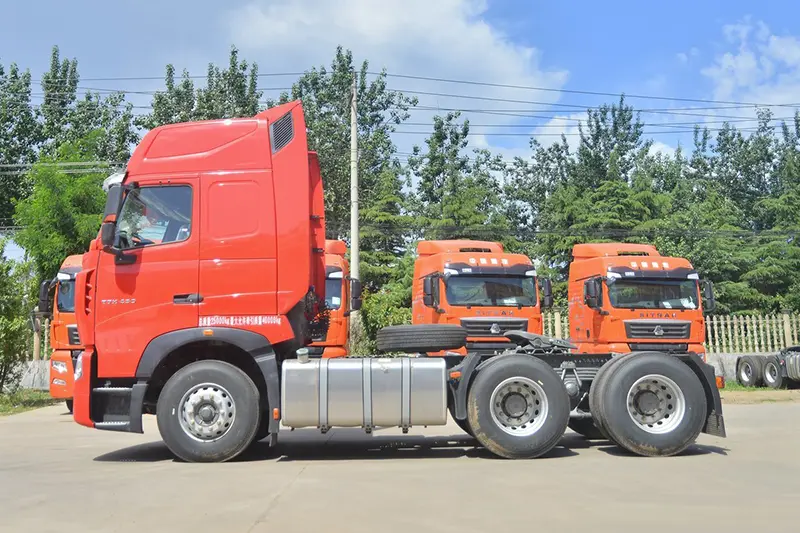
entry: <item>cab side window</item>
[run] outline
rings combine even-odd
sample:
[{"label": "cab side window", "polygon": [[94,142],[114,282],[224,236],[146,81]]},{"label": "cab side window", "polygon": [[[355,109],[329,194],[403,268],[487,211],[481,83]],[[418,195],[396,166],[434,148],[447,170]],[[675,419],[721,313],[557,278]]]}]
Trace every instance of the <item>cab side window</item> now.
[{"label": "cab side window", "polygon": [[118,218],[116,238],[117,247],[124,250],[147,246],[179,242],[187,240],[191,234],[192,216],[192,188],[186,184],[175,186],[147,186],[132,190],[127,194]]}]

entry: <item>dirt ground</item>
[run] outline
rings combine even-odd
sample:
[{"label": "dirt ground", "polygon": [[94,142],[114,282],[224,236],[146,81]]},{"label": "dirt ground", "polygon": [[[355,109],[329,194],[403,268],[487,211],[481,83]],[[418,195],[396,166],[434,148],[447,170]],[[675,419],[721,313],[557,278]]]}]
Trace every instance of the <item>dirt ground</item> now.
[{"label": "dirt ground", "polygon": [[722,390],[721,393],[723,404],[753,404],[777,402],[795,402],[800,401],[800,389],[786,390],[758,389],[752,390]]}]

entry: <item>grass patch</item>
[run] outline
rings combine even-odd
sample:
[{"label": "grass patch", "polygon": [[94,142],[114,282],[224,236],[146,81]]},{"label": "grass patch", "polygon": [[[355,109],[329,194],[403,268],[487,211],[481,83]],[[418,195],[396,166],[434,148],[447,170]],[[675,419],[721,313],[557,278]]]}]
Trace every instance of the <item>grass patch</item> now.
[{"label": "grass patch", "polygon": [[0,394],[0,416],[11,415],[38,408],[55,404],[59,401],[51,398],[48,391],[42,391],[23,389],[16,392],[7,394]]},{"label": "grass patch", "polygon": [[726,380],[725,386],[721,391],[735,391],[752,392],[761,390],[765,390],[765,388],[757,387],[746,387],[740,384],[736,380],[730,381]]}]

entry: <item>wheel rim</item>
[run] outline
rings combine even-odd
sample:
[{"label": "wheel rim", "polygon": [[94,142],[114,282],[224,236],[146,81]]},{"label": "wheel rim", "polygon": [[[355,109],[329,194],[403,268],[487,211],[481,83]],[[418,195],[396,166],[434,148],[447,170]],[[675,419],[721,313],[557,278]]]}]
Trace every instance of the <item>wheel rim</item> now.
[{"label": "wheel rim", "polygon": [[774,363],[770,362],[765,367],[764,375],[767,382],[773,383],[777,381],[778,375],[777,367]]},{"label": "wheel rim", "polygon": [[632,420],[643,430],[652,434],[664,434],[673,431],[682,423],[686,413],[686,402],[684,394],[680,387],[671,379],[662,375],[652,374],[643,377],[636,381],[629,390],[627,398],[628,413]]},{"label": "wheel rim", "polygon": [[204,383],[193,387],[186,392],[179,403],[179,414],[180,424],[184,432],[193,439],[203,442],[211,442],[223,437],[231,428],[235,419],[235,401],[228,391],[219,385],[212,383]]},{"label": "wheel rim", "polygon": [[743,362],[740,369],[740,374],[743,382],[750,382],[753,374],[751,365],[747,362]]},{"label": "wheel rim", "polygon": [[537,432],[545,423],[549,407],[547,397],[541,385],[526,377],[513,377],[505,380],[496,386],[491,396],[491,412],[493,421],[505,432],[511,435],[522,437],[531,435]]}]

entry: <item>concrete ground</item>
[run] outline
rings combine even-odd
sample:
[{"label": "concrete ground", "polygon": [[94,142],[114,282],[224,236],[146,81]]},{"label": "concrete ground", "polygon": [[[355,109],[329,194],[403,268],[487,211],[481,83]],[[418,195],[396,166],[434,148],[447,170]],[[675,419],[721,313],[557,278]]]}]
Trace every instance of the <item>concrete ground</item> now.
[{"label": "concrete ground", "polygon": [[224,464],[189,464],[173,461],[159,437],[153,417],[147,417],[144,436],[96,431],[77,426],[61,405],[0,419],[0,532],[8,532],[272,532],[528,532],[683,532],[799,532],[800,524],[800,402],[725,406],[728,439],[701,436],[697,444],[682,456],[669,458],[632,457],[604,441],[590,444],[570,431],[547,457],[526,461],[495,460],[452,425],[418,430],[406,436],[387,430],[366,438],[360,430],[337,430],[323,436],[309,430],[281,433],[281,446],[275,451],[260,443],[238,461]]}]

